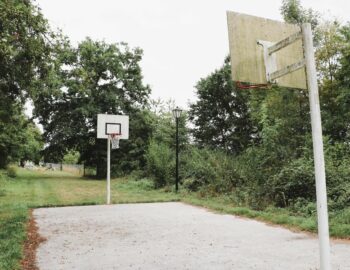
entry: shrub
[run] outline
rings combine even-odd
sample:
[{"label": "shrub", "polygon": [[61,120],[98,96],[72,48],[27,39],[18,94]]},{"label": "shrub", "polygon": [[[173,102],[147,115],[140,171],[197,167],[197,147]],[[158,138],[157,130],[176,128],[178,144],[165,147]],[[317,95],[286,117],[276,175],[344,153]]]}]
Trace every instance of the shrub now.
[{"label": "shrub", "polygon": [[149,191],[154,189],[154,182],[152,180],[145,178],[143,178],[139,180],[133,180],[128,182],[128,185],[138,189],[138,190],[142,190]]},{"label": "shrub", "polygon": [[12,165],[11,165],[7,167],[7,175],[12,178],[18,177],[17,176],[17,167]]},{"label": "shrub", "polygon": [[78,164],[79,159],[80,157],[80,153],[76,151],[72,150],[68,151],[64,156],[62,162],[64,164]]},{"label": "shrub", "polygon": [[210,152],[206,149],[200,149],[193,147],[185,152],[181,161],[181,175],[180,173],[182,179],[186,179],[184,182],[184,187],[191,191],[197,191],[201,187],[210,183],[216,176],[216,171],[212,169],[209,163]]},{"label": "shrub", "polygon": [[201,192],[207,191],[209,193],[219,194],[229,193],[233,191],[240,181],[240,178],[237,173],[235,167],[236,165],[234,159],[229,155],[221,151],[217,151],[204,148],[203,150],[195,147],[191,147],[184,153],[183,158],[181,174],[182,178],[184,178],[184,187],[191,191],[196,191],[201,190]]},{"label": "shrub", "polygon": [[254,209],[258,210],[262,209],[271,204],[271,187],[268,180],[273,176],[278,169],[280,165],[275,163],[275,159],[268,156],[265,148],[257,146],[251,146],[235,159],[237,173],[240,179],[240,187],[239,196],[242,201],[243,205],[248,205]]},{"label": "shrub", "polygon": [[315,201],[315,184],[314,169],[312,160],[304,158],[300,158],[295,160],[294,160],[289,164],[283,167],[281,171],[277,174],[272,177],[270,182],[271,190],[271,195],[274,201],[277,206],[282,206],[284,207],[296,203],[299,198],[303,198],[307,201]]},{"label": "shrub", "polygon": [[187,178],[183,180],[183,186],[186,190],[193,191],[197,191],[198,189],[201,185],[200,181],[199,181],[195,178]]},{"label": "shrub", "polygon": [[3,196],[7,195],[6,194],[5,187],[4,189],[6,182],[7,178],[6,173],[4,173],[1,169],[0,171],[0,197]]},{"label": "shrub", "polygon": [[290,207],[290,210],[298,215],[300,215],[306,217],[315,216],[316,214],[317,209],[316,208],[316,202],[310,202],[309,200],[302,198],[297,198],[294,202]]},{"label": "shrub", "polygon": [[[310,212],[310,206],[316,202],[316,196],[315,179],[313,159],[311,155],[304,153],[304,155],[298,159],[296,159],[283,167],[280,172],[274,175],[269,182],[271,189],[271,193],[274,199],[275,204],[279,206],[290,206],[298,212]],[[329,205],[330,210],[339,210],[350,206],[350,162],[343,146],[337,143],[331,144],[325,143],[325,162],[327,189]]]},{"label": "shrub", "polygon": [[152,140],[146,153],[146,166],[147,174],[153,178],[155,187],[158,188],[166,186],[168,184],[173,183],[173,176],[175,165],[174,159],[175,155],[173,151],[171,150],[169,146],[164,143],[157,143],[156,141]]}]

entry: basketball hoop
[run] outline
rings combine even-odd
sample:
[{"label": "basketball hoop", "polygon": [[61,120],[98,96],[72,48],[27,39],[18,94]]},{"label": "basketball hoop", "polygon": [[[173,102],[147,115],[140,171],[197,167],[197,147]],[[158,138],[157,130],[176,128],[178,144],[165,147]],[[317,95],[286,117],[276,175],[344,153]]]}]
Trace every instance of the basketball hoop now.
[{"label": "basketball hoop", "polygon": [[239,81],[236,81],[236,88],[240,90],[255,89],[267,89],[271,88],[271,84],[243,84]]},{"label": "basketball hoop", "polygon": [[109,135],[111,140],[112,149],[119,149],[119,143],[121,135],[120,133],[113,133]]}]

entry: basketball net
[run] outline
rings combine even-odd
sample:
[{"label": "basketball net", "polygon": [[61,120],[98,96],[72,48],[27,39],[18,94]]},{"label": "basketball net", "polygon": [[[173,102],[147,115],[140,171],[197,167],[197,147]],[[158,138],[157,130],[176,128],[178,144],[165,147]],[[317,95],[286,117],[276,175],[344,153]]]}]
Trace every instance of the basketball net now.
[{"label": "basketball net", "polygon": [[115,134],[111,134],[109,135],[111,140],[112,149],[119,149],[119,143],[121,134],[117,134],[117,133]]}]

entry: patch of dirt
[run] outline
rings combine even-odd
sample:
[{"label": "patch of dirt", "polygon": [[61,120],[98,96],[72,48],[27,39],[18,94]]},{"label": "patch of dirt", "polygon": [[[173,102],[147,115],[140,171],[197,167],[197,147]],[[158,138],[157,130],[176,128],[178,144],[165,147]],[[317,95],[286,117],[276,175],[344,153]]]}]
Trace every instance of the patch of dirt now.
[{"label": "patch of dirt", "polygon": [[29,219],[26,230],[27,230],[27,238],[24,244],[24,248],[23,253],[24,253],[24,257],[21,261],[21,265],[23,270],[39,270],[39,269],[36,264],[36,251],[38,247],[42,242],[46,241],[46,239],[40,236],[38,232],[38,227],[35,221],[33,214],[33,210],[31,208],[29,215]]}]

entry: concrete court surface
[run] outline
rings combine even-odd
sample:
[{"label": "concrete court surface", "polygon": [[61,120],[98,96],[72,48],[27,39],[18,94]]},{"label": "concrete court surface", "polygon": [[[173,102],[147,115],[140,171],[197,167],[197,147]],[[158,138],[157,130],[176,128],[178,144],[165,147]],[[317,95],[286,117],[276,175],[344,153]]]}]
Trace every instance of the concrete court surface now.
[{"label": "concrete court surface", "polygon": [[[318,238],[301,233],[295,233],[283,228],[267,225],[261,222],[228,215],[216,214],[204,209],[180,203],[148,203],[146,204],[128,204],[72,207],[48,208],[35,209],[34,213],[39,229],[39,233],[48,240],[42,243],[37,252],[37,261],[40,270],[73,269],[144,269],[148,270],[165,269],[191,270],[220,269],[298,270],[318,269]],[[339,269],[343,270],[350,269],[350,244],[345,242],[332,242],[331,255],[333,270]]]}]

